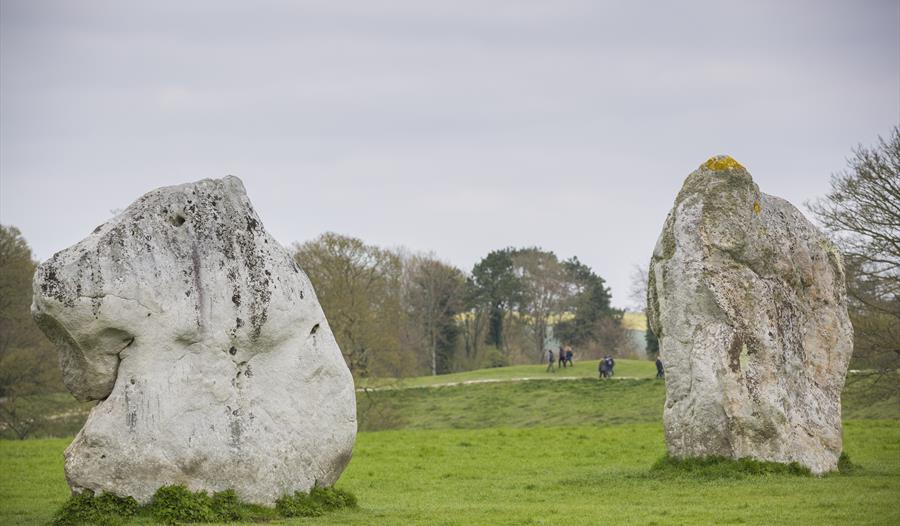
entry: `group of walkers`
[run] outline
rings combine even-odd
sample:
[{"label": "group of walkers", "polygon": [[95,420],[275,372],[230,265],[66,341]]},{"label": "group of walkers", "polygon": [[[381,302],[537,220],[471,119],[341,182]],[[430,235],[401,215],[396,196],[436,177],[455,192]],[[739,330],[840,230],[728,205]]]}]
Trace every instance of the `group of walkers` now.
[{"label": "group of walkers", "polygon": [[[569,347],[560,347],[556,356],[551,348],[547,350],[547,372],[556,372],[556,370],[574,366],[573,359],[573,350]],[[600,362],[599,366],[600,378],[606,378],[612,377],[614,373],[615,360],[607,354]]]},{"label": "group of walkers", "polygon": [[560,347],[557,356],[557,360],[554,359],[554,353],[552,349],[548,349],[548,363],[547,372],[555,372],[554,364],[556,363],[557,368],[561,369],[574,366],[573,359],[574,354],[571,347]]},{"label": "group of walkers", "polygon": [[[547,372],[556,372],[556,370],[574,366],[573,361],[573,350],[569,347],[560,347],[556,356],[551,348],[547,350]],[[600,378],[610,378],[614,376],[615,361],[610,355],[606,355],[599,361],[598,370]],[[655,361],[657,372],[656,379],[663,379],[665,375],[663,364],[658,356]]]},{"label": "group of walkers", "polygon": [[614,374],[615,360],[607,354],[599,363],[598,368],[600,378],[611,378]]}]

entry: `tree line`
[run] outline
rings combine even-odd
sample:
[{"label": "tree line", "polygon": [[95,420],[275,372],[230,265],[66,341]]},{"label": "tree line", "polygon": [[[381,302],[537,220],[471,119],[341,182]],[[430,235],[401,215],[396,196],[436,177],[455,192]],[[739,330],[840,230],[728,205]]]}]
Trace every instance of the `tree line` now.
[{"label": "tree line", "polygon": [[520,363],[534,363],[542,361],[548,341],[576,347],[584,357],[630,350],[630,340],[621,325],[622,311],[610,306],[610,292],[603,279],[576,257],[561,261],[553,252],[537,248],[506,248],[489,252],[467,273],[431,254],[413,254],[404,249],[385,249],[348,236],[328,232],[311,241],[293,246],[295,260],[307,273],[341,349],[355,376],[401,377],[410,375],[435,374]]},{"label": "tree line", "polygon": [[36,395],[64,391],[55,348],[33,322],[30,311],[32,299],[32,280],[36,267],[30,248],[18,229],[0,225],[0,425],[7,434],[25,439],[41,422],[40,416],[47,407],[47,401]]},{"label": "tree line", "polygon": [[874,147],[859,146],[854,151],[845,169],[832,175],[829,194],[807,205],[843,254],[849,303],[848,308],[854,331],[854,349],[850,367],[861,370],[847,381],[866,381],[869,393],[876,399],[900,397],[900,127],[895,126],[887,139],[880,137]]}]

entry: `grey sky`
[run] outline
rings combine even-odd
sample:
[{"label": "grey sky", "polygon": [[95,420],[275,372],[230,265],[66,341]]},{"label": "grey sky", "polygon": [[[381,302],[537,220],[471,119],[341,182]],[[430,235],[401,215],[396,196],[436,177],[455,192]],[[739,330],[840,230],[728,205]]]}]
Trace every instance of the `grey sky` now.
[{"label": "grey sky", "polygon": [[40,260],[86,236],[93,228],[151,188],[229,174],[240,175],[268,230],[285,245],[331,231],[356,236],[370,243],[432,252],[466,270],[488,251],[506,246],[542,246],[565,258],[576,254],[609,281],[616,305],[627,306],[631,266],[646,263],[676,193],[687,174],[713,154],[728,153],[748,167],[762,190],[798,204],[826,192],[829,174],[842,168],[854,145],[872,143],[900,121],[900,1],[649,2],[507,1],[398,2],[40,1],[3,0],[0,9],[0,222],[20,227]]}]

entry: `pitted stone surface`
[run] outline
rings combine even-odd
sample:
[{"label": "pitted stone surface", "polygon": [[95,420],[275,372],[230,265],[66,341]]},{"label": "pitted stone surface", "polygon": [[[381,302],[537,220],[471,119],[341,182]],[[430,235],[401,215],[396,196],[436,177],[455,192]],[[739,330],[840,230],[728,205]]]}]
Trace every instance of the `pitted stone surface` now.
[{"label": "pitted stone surface", "polygon": [[718,455],[781,462],[797,462],[820,474],[835,469],[842,447],[840,398],[852,349],[852,327],[848,316],[842,255],[793,205],[782,199],[761,193],[744,167],[726,155],[710,159],[688,177],[667,218],[650,264],[648,295],[649,321],[660,342],[660,353],[666,369],[667,398],[663,416],[668,453],[677,457]]},{"label": "pitted stone surface", "polygon": [[334,483],[350,459],[356,432],[354,383],[307,277],[283,247],[265,231],[238,178],[228,177],[150,191],[75,246],[59,252],[39,267],[35,276],[32,312],[37,323],[58,346],[65,384],[81,400],[100,400],[66,453],[65,472],[72,491],[92,490],[132,496],[145,503],[161,485],[182,484],[193,490],[219,491],[233,488],[245,501],[270,505],[282,495]]}]

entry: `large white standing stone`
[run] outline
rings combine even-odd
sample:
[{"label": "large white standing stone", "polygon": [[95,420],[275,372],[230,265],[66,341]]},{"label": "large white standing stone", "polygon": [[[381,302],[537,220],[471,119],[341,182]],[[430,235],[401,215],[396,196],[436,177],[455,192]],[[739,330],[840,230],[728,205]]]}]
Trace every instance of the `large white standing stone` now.
[{"label": "large white standing stone", "polygon": [[818,474],[835,469],[842,449],[840,396],[852,350],[852,327],[848,316],[842,255],[796,208],[783,199],[761,193],[748,172],[729,156],[711,158],[688,177],[668,216],[653,255],[649,271],[648,306],[651,328],[659,338],[661,356],[666,368],[667,399],[663,415],[668,452],[675,457],[719,455],[735,458],[748,457],[768,461],[800,463]]},{"label": "large white standing stone", "polygon": [[193,490],[219,491],[232,488],[245,501],[269,505],[283,495],[335,483],[351,457],[356,431],[354,384],[309,280],[287,251],[265,231],[238,178],[230,177],[157,189],[145,195],[79,243],[54,255],[39,267],[34,279],[33,316],[40,327],[59,346],[64,382],[78,399],[100,401],[65,454],[65,472],[72,491],[91,490],[131,496],[146,503],[161,485],[182,484]]}]

